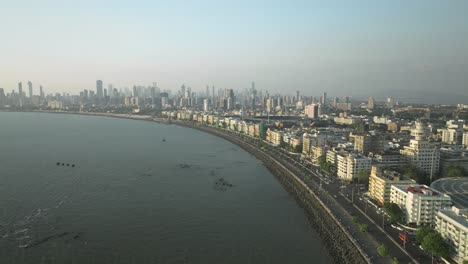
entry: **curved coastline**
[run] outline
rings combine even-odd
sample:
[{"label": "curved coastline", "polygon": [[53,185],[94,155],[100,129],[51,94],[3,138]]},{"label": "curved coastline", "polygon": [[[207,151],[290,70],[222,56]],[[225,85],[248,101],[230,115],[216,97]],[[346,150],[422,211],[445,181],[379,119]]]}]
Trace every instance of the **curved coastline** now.
[{"label": "curved coastline", "polygon": [[[176,120],[169,123],[180,126],[194,129],[220,137],[240,147],[262,162],[267,169],[274,175],[288,193],[294,197],[298,205],[302,207],[308,219],[311,226],[318,234],[330,257],[334,263],[371,263],[364,253],[351,236],[333,215],[327,206],[294,174],[268,154],[254,146],[232,135],[225,133],[214,128],[200,125],[194,123],[179,121]],[[148,116],[140,116],[120,114],[104,113],[75,112],[35,111],[29,111],[33,113],[46,113],[84,115],[119,118],[169,124],[165,118],[160,118]]]}]

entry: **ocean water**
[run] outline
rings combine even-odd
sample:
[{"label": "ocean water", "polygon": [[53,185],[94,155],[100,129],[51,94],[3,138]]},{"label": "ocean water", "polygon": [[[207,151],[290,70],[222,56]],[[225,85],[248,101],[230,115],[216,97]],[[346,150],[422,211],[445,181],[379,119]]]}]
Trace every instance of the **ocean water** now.
[{"label": "ocean water", "polygon": [[0,263],[328,263],[330,260],[317,235],[308,225],[305,215],[272,175],[259,161],[236,145],[211,135],[192,129],[149,122],[102,117],[37,113],[12,113],[0,112]]}]

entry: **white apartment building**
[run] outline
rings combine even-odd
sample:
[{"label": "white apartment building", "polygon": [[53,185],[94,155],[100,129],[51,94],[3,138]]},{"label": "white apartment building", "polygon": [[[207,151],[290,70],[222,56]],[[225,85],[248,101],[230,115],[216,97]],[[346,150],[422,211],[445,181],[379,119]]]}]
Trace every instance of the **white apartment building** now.
[{"label": "white apartment building", "polygon": [[455,207],[448,209],[443,209],[439,211],[436,215],[435,230],[440,233],[442,237],[448,241],[451,245],[455,252],[454,259],[457,263],[462,264],[464,260],[468,260],[468,209],[462,209]]},{"label": "white apartment building", "polygon": [[442,142],[449,144],[456,145],[460,145],[462,144],[463,136],[463,129],[461,128],[447,128],[442,130]]},{"label": "white apartment building", "polygon": [[281,141],[282,141],[283,133],[282,131],[274,130],[272,130],[268,129],[266,133],[266,140],[276,146],[280,145]]},{"label": "white apartment building", "polygon": [[326,143],[326,141],[328,134],[318,131],[314,133],[304,133],[302,137],[303,147],[303,154],[307,156],[307,157],[311,157],[312,155],[312,148],[316,146],[324,146]]},{"label": "white apartment building", "polygon": [[49,101],[48,103],[48,107],[52,109],[62,109],[63,107],[63,103],[61,101],[53,100],[54,101]]},{"label": "white apartment building", "polygon": [[440,155],[440,151],[437,145],[435,145],[430,142],[426,140],[428,133],[428,126],[420,122],[416,122],[416,127],[410,131],[414,139],[410,140],[410,145],[403,147],[405,148],[399,152],[406,157],[407,162],[415,166],[415,167],[431,176],[435,175],[439,171]]},{"label": "white apartment building", "polygon": [[392,185],[413,185],[417,183],[415,181],[396,172],[392,170],[387,170],[381,167],[373,165],[371,171],[369,181],[369,190],[370,196],[374,198],[380,206],[384,206],[386,204],[390,202],[390,198],[391,188]]},{"label": "white apartment building", "polygon": [[338,161],[337,160],[338,155],[343,154],[347,154],[347,152],[345,150],[337,148],[334,148],[326,152],[326,161],[336,166],[337,166]]},{"label": "white apartment building", "polygon": [[311,151],[310,158],[313,163],[317,164],[318,162],[318,158],[321,156],[326,154],[327,152],[325,147],[323,146],[313,146],[311,149]]},{"label": "white apartment building", "polygon": [[305,112],[304,110],[305,115],[309,118],[314,119],[318,118],[321,114],[321,104],[317,104],[313,103],[314,104],[306,105],[305,108]]},{"label": "white apartment building", "polygon": [[412,223],[418,225],[426,224],[435,225],[435,216],[439,210],[449,208],[452,204],[451,199],[449,196],[439,192],[425,185],[391,185],[390,202],[398,205],[405,213],[405,218],[407,223]]},{"label": "white apartment building", "polygon": [[468,132],[464,132],[463,134],[462,143],[465,147],[468,147]]},{"label": "white apartment building", "polygon": [[341,154],[337,155],[337,175],[340,179],[351,182],[356,178],[361,171],[370,171],[371,167],[372,159],[367,157],[352,153],[348,154]]}]

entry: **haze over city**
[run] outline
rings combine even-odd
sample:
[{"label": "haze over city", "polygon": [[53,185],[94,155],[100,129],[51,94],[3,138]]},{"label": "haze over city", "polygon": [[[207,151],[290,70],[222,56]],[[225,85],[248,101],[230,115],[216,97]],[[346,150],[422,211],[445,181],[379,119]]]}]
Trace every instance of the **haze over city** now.
[{"label": "haze over city", "polygon": [[346,94],[353,98],[382,97],[393,96],[401,100],[432,103],[466,103],[468,86],[468,28],[466,20],[467,1],[362,1],[345,3],[334,1],[237,1],[229,3],[221,1],[81,1],[3,1],[0,11],[1,51],[0,86],[7,91],[15,90],[19,81],[43,85],[47,92],[67,92],[76,94],[81,90],[94,88],[96,79],[100,79],[117,87],[131,87],[136,84],[148,85],[157,81],[159,88],[176,90],[184,83],[196,91],[203,91],[206,84],[222,88],[243,89],[249,87],[251,81],[255,81],[258,88],[273,93],[293,94],[298,89],[304,94],[319,94],[324,91],[337,96]]},{"label": "haze over city", "polygon": [[397,264],[401,263],[468,264],[468,1],[415,0],[310,1],[218,1],[42,0],[0,1],[0,209],[0,263],[30,264],[45,263],[153,264],[158,263],[275,263]]}]

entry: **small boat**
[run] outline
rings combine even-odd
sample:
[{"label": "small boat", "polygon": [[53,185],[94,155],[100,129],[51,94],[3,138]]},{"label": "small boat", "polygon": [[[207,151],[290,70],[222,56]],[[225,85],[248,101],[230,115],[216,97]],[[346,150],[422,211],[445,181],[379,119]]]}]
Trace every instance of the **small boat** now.
[{"label": "small boat", "polygon": [[164,138],[161,140],[164,142],[167,140]]}]

